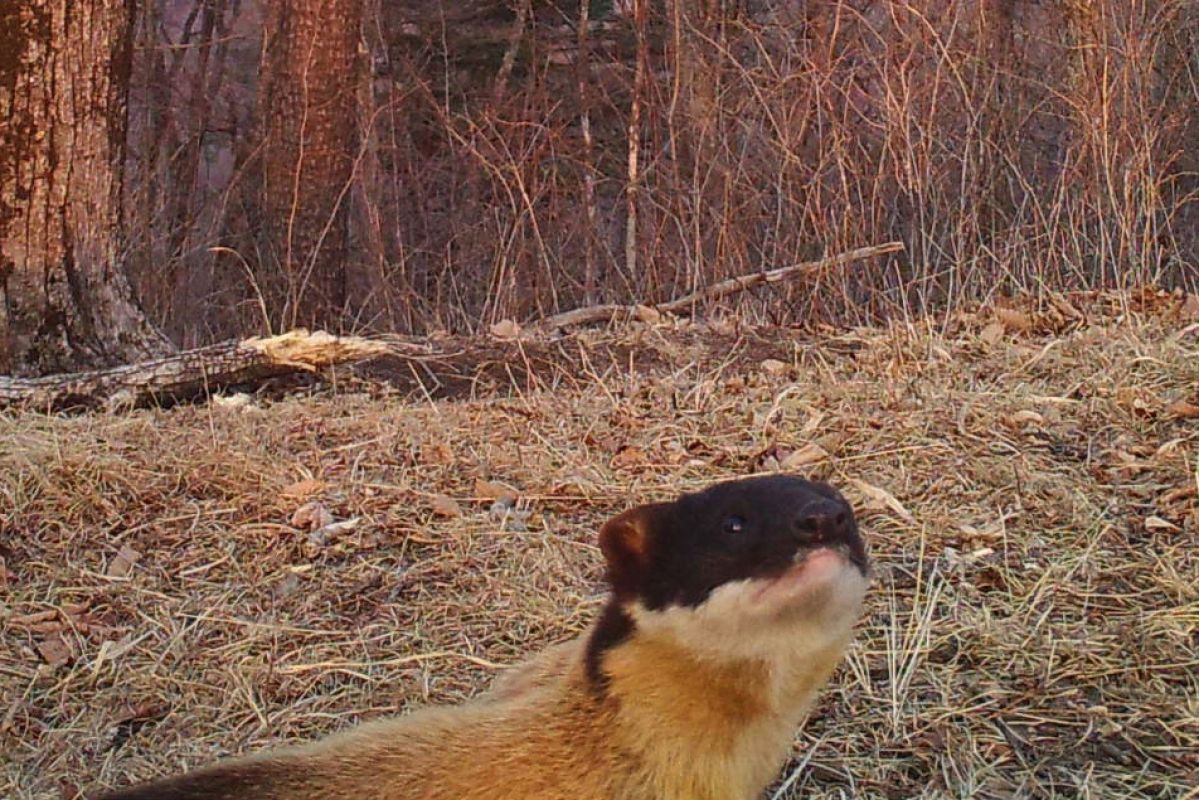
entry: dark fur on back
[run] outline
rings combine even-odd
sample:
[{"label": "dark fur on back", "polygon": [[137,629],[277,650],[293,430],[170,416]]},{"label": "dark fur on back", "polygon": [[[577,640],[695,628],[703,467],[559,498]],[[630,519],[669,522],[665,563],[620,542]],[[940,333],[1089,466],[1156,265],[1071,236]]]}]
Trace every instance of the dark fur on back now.
[{"label": "dark fur on back", "polygon": [[234,764],[220,765],[98,796],[94,800],[245,800],[250,797],[259,800],[287,796],[290,786],[297,784],[296,766],[282,762],[263,759]]}]

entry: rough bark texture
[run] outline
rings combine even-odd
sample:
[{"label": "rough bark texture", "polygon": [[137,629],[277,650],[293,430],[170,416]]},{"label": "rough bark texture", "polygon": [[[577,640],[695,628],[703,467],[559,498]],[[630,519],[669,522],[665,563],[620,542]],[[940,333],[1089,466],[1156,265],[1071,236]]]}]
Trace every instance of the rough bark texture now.
[{"label": "rough bark texture", "polygon": [[313,371],[333,364],[364,359],[393,352],[394,348],[386,343],[354,337],[336,337],[323,332],[296,330],[278,336],[226,342],[185,351],[166,357],[109,369],[28,379],[0,378],[0,407],[22,405],[53,410],[118,405],[138,406],[164,399],[178,400],[205,394],[228,384],[253,382],[280,375],[300,371]]},{"label": "rough bark texture", "polygon": [[7,0],[0,5],[0,185],[0,373],[36,374],[118,363],[167,351],[166,342],[152,329],[134,301],[120,266],[120,179],[124,150],[132,0]]},{"label": "rough bark texture", "polygon": [[264,81],[263,120],[266,136],[264,156],[264,212],[274,257],[283,269],[288,292],[282,318],[285,326],[327,324],[343,311],[346,303],[346,260],[349,254],[349,221],[347,197],[360,142],[355,89],[360,76],[362,0],[271,0],[267,23]]}]

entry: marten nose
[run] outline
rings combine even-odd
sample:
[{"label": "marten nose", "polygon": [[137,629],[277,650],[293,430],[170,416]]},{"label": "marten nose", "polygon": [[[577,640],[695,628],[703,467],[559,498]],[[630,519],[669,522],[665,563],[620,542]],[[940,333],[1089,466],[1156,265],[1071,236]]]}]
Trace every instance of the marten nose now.
[{"label": "marten nose", "polygon": [[802,545],[809,546],[830,545],[849,542],[852,528],[852,512],[847,504],[831,499],[821,499],[805,505],[794,521],[794,529],[797,537]]}]

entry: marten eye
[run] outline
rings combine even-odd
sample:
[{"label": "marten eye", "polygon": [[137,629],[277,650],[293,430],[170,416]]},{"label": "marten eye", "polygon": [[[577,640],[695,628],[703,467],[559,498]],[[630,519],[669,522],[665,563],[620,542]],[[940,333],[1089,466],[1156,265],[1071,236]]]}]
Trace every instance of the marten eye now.
[{"label": "marten eye", "polygon": [[723,531],[727,534],[734,535],[742,534],[747,526],[746,520],[738,515],[730,515],[723,520],[722,527]]}]

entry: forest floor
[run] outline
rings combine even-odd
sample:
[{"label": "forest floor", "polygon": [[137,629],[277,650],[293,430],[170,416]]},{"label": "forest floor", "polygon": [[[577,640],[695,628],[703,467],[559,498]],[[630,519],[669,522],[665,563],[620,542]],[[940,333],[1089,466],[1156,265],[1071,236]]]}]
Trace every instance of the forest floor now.
[{"label": "forest floor", "polygon": [[1061,297],[1038,308],[985,308],[940,319],[824,333],[678,324],[576,336],[541,346],[494,342],[490,350],[340,372],[334,384],[162,409],[70,416],[7,413],[0,422],[0,798],[58,798],[195,766],[221,756],[317,735],[422,704],[464,699],[532,650],[584,630],[602,600],[596,532],[604,518],[624,508],[735,475],[781,467],[836,482],[856,505],[878,572],[856,644],[796,740],[795,758],[767,797],[1194,798],[1199,774],[1199,301],[1148,293]]}]

